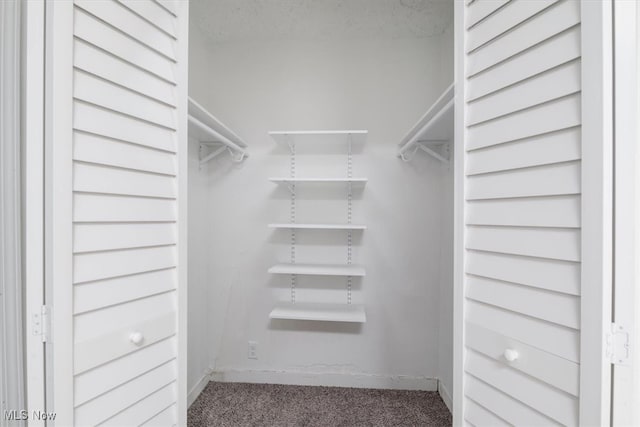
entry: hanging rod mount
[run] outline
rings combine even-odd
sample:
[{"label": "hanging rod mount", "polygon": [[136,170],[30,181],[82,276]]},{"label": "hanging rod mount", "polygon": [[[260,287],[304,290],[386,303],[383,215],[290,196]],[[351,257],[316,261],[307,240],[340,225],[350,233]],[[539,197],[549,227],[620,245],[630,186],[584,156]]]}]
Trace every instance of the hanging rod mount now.
[{"label": "hanging rod mount", "polygon": [[[449,152],[447,140],[434,140],[430,141],[418,141],[413,144],[413,150],[398,150],[398,157],[405,162],[411,161],[415,156],[418,150],[422,150],[429,155],[444,164],[449,164],[448,152]],[[436,147],[443,147],[444,154],[439,153],[434,149]],[[407,153],[411,153],[408,156]]]},{"label": "hanging rod mount", "polygon": [[[219,155],[226,151],[228,152],[230,156],[232,161],[238,163],[243,161],[249,155],[245,150],[237,151],[233,149],[227,145],[223,143],[213,142],[200,142],[199,148],[200,150],[199,155],[199,161],[200,167]],[[214,149],[204,155],[205,148],[212,148]]]}]

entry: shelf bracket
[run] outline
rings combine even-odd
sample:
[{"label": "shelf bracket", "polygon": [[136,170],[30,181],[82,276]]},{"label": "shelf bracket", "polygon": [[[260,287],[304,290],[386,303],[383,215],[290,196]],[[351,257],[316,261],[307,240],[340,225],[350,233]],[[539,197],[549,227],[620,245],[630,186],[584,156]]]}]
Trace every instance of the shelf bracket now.
[{"label": "shelf bracket", "polygon": [[[222,143],[212,142],[200,142],[199,147],[199,165],[201,166],[208,162],[222,153],[228,151],[230,155],[232,161],[237,162],[242,162],[248,154],[244,151],[235,151],[230,147]],[[206,148],[215,148],[207,154],[204,154]]]},{"label": "shelf bracket", "polygon": [[226,146],[222,144],[215,144],[216,149],[206,154],[204,154],[206,148],[214,146],[213,144],[209,143],[200,143],[199,148],[199,165],[201,166],[214,158],[226,150]]},{"label": "shelf bracket", "polygon": [[231,160],[234,162],[239,163],[243,161],[248,155],[245,151],[238,152],[236,153],[229,147],[227,147],[228,150],[231,156]]},{"label": "shelf bracket", "polygon": [[431,147],[438,146],[442,146],[446,148],[447,140],[431,140],[429,141],[419,141],[415,143],[414,148],[411,152],[409,156],[405,155],[406,151],[401,151],[397,154],[404,162],[408,162],[412,160],[419,149],[423,151],[432,157],[444,164],[449,164],[448,156],[439,153]]},{"label": "shelf bracket", "polygon": [[292,154],[293,153],[295,152],[295,142],[293,142],[292,138],[290,138],[286,137],[285,139],[288,146]]},{"label": "shelf bracket", "polygon": [[286,186],[292,194],[295,192],[295,184],[294,184],[291,182],[287,182]]}]

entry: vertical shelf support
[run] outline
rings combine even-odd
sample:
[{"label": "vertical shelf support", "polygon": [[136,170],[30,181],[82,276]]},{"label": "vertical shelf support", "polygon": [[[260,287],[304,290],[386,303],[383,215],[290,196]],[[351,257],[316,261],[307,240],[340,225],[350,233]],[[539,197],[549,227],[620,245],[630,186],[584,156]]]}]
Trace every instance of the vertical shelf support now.
[{"label": "vertical shelf support", "polygon": [[[294,180],[296,177],[296,162],[295,141],[291,141],[288,135],[285,138],[290,148],[290,177],[292,181],[289,187],[291,196],[290,201],[290,223],[295,225],[296,219],[296,185]],[[291,264],[296,264],[296,232],[295,228],[291,228],[290,232],[291,234],[290,260]],[[291,294],[291,303],[295,305],[296,299],[296,283],[297,279],[296,274],[291,274],[290,280]]]},{"label": "vertical shelf support", "polygon": [[[352,224],[352,184],[351,180],[353,176],[352,145],[352,135],[348,134],[347,171],[347,178],[349,179],[348,186],[347,213],[347,224]],[[352,265],[352,230],[350,229],[347,236],[347,264]],[[352,299],[352,276],[347,276],[347,304],[351,305]]]}]

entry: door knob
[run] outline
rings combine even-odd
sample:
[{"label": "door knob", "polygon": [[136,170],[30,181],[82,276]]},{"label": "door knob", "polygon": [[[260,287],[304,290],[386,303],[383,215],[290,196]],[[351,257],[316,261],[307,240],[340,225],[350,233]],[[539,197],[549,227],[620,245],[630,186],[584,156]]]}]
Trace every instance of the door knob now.
[{"label": "door knob", "polygon": [[513,349],[505,349],[504,354],[503,352],[504,357],[508,362],[512,362],[518,359],[519,355],[518,351]]},{"label": "door knob", "polygon": [[133,332],[129,335],[129,339],[134,345],[139,346],[143,343],[144,338],[141,332]]}]

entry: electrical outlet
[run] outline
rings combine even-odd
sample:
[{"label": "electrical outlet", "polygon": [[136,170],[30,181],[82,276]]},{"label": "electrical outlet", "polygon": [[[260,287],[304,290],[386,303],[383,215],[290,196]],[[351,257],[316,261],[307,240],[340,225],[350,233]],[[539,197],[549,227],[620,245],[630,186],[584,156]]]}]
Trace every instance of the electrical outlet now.
[{"label": "electrical outlet", "polygon": [[257,351],[258,343],[255,341],[248,341],[248,358],[251,359],[258,359],[258,355]]}]

